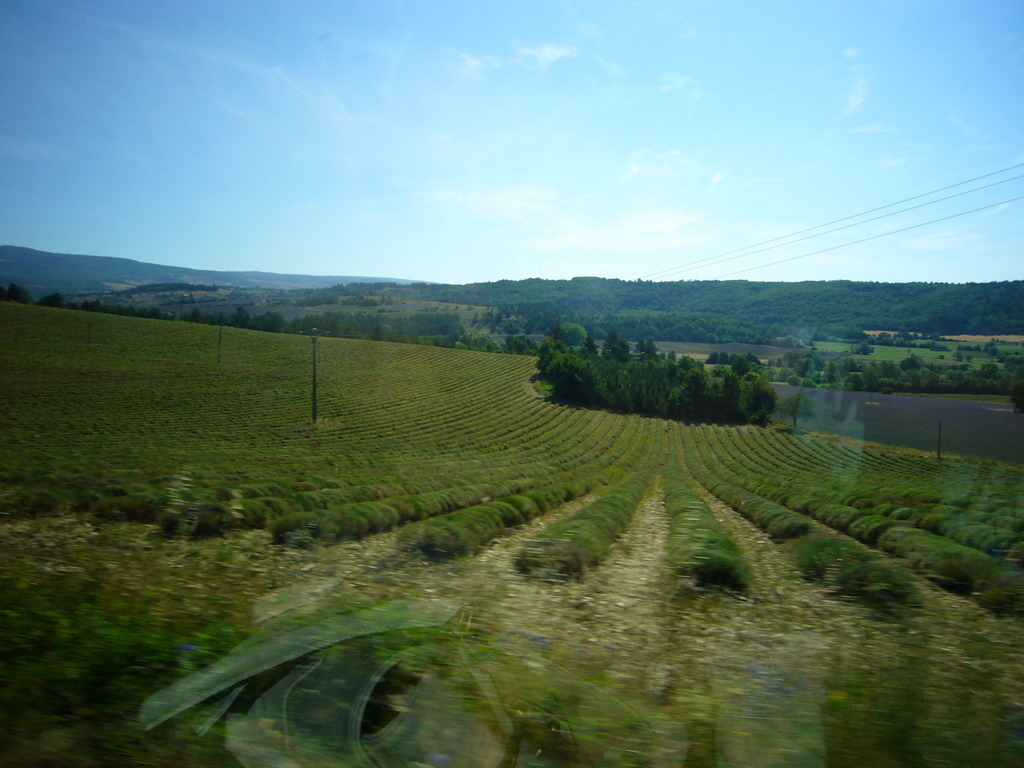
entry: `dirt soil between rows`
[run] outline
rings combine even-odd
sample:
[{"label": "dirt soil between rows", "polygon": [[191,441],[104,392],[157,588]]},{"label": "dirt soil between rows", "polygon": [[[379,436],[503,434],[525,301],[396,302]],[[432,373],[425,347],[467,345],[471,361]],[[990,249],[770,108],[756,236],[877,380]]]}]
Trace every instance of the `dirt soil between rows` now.
[{"label": "dirt soil between rows", "polygon": [[[955,722],[965,711],[1024,705],[1020,676],[1006,676],[1005,670],[1024,668],[1017,621],[995,618],[972,603],[918,580],[926,601],[921,611],[898,620],[830,595],[821,585],[804,581],[790,563],[783,548],[729,507],[707,495],[708,506],[749,560],[755,576],[745,595],[700,588],[670,572],[664,556],[669,524],[659,485],[655,485],[638,507],[629,528],[604,563],[578,579],[542,579],[520,573],[513,564],[519,551],[551,524],[585,507],[594,497],[584,497],[507,534],[473,557],[436,564],[399,547],[397,533],[390,532],[317,550],[303,567],[303,580],[258,602],[257,621],[342,590],[375,600],[402,598],[460,601],[466,621],[492,637],[517,638],[529,652],[523,662],[535,668],[547,664],[585,677],[599,675],[617,697],[637,702],[683,728],[668,738],[665,766],[687,753],[686,765],[824,766],[827,741],[832,757],[842,753],[844,739],[871,738],[829,734],[826,714],[857,697],[882,698],[894,686],[914,685],[915,706],[925,706],[930,717]],[[891,713],[880,712],[877,722],[863,722],[864,729],[885,728]],[[964,680],[976,681],[975,694],[963,695]]]}]

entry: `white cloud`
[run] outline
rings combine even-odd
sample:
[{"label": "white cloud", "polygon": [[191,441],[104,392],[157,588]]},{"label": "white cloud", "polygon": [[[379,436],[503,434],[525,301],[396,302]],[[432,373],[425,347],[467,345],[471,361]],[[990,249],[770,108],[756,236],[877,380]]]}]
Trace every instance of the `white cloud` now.
[{"label": "white cloud", "polygon": [[863,76],[858,76],[853,85],[847,94],[845,107],[843,113],[843,117],[848,116],[859,109],[867,94],[867,90],[869,79]]},{"label": "white cloud", "polygon": [[477,215],[526,221],[540,217],[548,217],[556,211],[555,202],[559,195],[552,190],[532,185],[523,185],[518,187],[478,192],[470,192],[458,190],[444,190],[433,195],[435,200],[466,209]]},{"label": "white cloud", "polygon": [[907,249],[932,253],[946,251],[953,251],[959,254],[977,247],[983,243],[984,239],[982,235],[973,233],[964,233],[951,228],[945,230],[901,238],[900,246]]},{"label": "white cloud", "polygon": [[634,161],[630,161],[627,169],[619,179],[618,179],[613,188],[618,188],[643,171],[643,169],[641,165]]},{"label": "white cloud", "polygon": [[548,43],[532,48],[519,47],[517,54],[526,66],[532,69],[545,70],[552,64],[563,58],[577,56],[578,52],[575,48]]},{"label": "white cloud", "polygon": [[661,76],[661,83],[658,87],[658,91],[663,94],[678,92],[690,98],[700,98],[702,94],[700,83],[693,77],[674,73]]},{"label": "white cloud", "polygon": [[265,64],[255,59],[231,51],[189,43],[184,43],[167,36],[119,23],[97,22],[101,25],[118,31],[129,36],[139,47],[158,53],[165,53],[182,60],[225,71],[232,71],[256,79],[269,89],[282,89],[303,100],[312,108],[326,118],[340,122],[352,121],[352,116],[338,94],[333,84],[323,80],[301,80],[293,76],[281,66]]},{"label": "white cloud", "polygon": [[843,51],[843,58],[846,60],[853,60],[860,57],[861,53],[859,49],[851,47]]},{"label": "white cloud", "polygon": [[717,171],[711,175],[710,179],[710,183],[712,187],[716,186],[725,178],[725,173],[721,171]]},{"label": "white cloud", "polygon": [[970,126],[957,115],[949,115],[948,121],[957,127],[970,137],[977,137],[980,132],[976,129]]},{"label": "white cloud", "polygon": [[622,66],[616,63],[607,60],[597,55],[594,60],[609,74],[615,77],[620,77],[626,74],[626,69]]},{"label": "white cloud", "polygon": [[465,53],[460,53],[459,55],[462,62],[462,72],[467,75],[477,77],[481,76],[484,70],[491,68],[496,68],[501,66],[501,61],[496,57],[488,55],[476,55]]},{"label": "white cloud", "polygon": [[676,194],[682,186],[693,189],[697,188],[709,175],[708,170],[688,158],[679,149],[671,149],[653,152],[648,149],[641,149],[630,153],[626,167],[610,189],[615,190],[636,178],[641,178],[647,183],[649,192],[651,184],[669,185]]},{"label": "white cloud", "polygon": [[882,156],[879,160],[879,167],[884,169],[904,164],[910,161],[912,159],[907,156],[900,156],[896,157],[886,155],[888,156]]},{"label": "white cloud", "polygon": [[551,231],[535,240],[532,245],[543,250],[578,250],[635,253],[684,247],[694,247],[706,243],[711,235],[705,228],[699,226],[705,214],[671,209],[650,209],[627,213],[609,222],[602,219],[600,222],[579,218],[558,221]]}]

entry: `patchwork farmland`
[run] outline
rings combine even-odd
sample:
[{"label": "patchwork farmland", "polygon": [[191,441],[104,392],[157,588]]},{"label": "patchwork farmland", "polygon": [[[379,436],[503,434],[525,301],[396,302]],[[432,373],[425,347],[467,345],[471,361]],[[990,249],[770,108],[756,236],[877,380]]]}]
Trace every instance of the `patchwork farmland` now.
[{"label": "patchwork farmland", "polygon": [[319,339],[317,423],[310,419],[310,341],[301,337],[3,304],[0,566],[2,716],[12,731],[0,761],[17,764],[228,765],[223,720],[197,733],[183,713],[139,720],[142,702],[288,615],[367,610],[401,601],[456,607],[433,640],[476,685],[483,676],[504,714],[484,729],[527,744],[550,765],[785,766],[1019,765],[1024,755],[1024,664],[1020,642],[1024,604],[1024,471],[1019,464],[976,461],[754,427],[685,424],[564,406],[545,400],[532,386],[533,358],[347,339]]}]

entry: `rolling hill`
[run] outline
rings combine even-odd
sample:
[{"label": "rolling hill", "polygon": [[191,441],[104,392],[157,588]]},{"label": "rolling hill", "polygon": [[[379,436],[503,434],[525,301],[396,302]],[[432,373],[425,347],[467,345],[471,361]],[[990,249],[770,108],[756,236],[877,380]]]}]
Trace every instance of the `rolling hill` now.
[{"label": "rolling hill", "polygon": [[386,282],[406,284],[414,281],[391,278],[340,276],[319,276],[249,271],[226,271],[204,270],[154,264],[123,258],[53,253],[7,245],[0,247],[0,284],[16,283],[24,287],[37,298],[50,293],[85,293],[120,290],[141,285],[159,283],[191,283],[256,288],[292,289],[324,287],[340,283],[363,282]]}]

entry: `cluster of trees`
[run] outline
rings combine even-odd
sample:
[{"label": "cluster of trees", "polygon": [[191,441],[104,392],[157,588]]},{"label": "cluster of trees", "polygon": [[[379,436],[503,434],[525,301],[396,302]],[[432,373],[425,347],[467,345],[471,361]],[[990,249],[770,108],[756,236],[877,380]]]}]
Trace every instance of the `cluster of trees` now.
[{"label": "cluster of trees", "polygon": [[29,292],[24,288],[12,282],[6,289],[0,284],[0,301],[7,301],[19,303],[32,303],[32,298]]},{"label": "cluster of trees", "polygon": [[669,311],[659,312],[640,309],[628,309],[612,311],[581,311],[545,302],[523,302],[512,305],[501,305],[475,318],[477,323],[493,333],[513,334],[522,333],[540,334],[565,322],[575,323],[584,327],[591,336],[602,339],[611,328],[630,338],[655,338],[666,341],[716,343],[732,341],[754,344],[770,344],[774,338],[768,328],[757,322],[741,320],[726,316]]},{"label": "cluster of trees", "polygon": [[66,302],[60,293],[53,293],[42,297],[34,302],[29,292],[24,288],[12,283],[5,289],[0,285],[0,301],[8,301],[29,304],[34,303],[40,306],[98,312],[156,319],[172,320],[173,316],[153,308],[136,308],[113,304],[105,304],[97,300],[87,300],[80,302]]},{"label": "cluster of trees", "polygon": [[749,361],[741,357],[735,366],[718,366],[709,374],[702,364],[686,356],[676,359],[658,354],[652,341],[640,341],[635,351],[616,332],[610,331],[600,352],[589,335],[579,347],[572,347],[556,335],[545,339],[539,350],[538,369],[543,380],[551,384],[555,396],[568,401],[629,413],[636,413],[695,422],[711,422],[767,424],[776,408],[776,393],[763,375],[751,369]]},{"label": "cluster of trees", "polygon": [[454,346],[464,334],[465,330],[457,313],[440,313],[389,314],[385,317],[378,313],[331,313],[311,315],[290,320],[275,312],[251,314],[240,305],[232,314],[205,314],[196,309],[182,315],[180,319],[192,322],[229,325],[236,327],[278,333],[295,333],[315,326],[329,331],[331,335],[379,340]]},{"label": "cluster of trees", "polygon": [[771,376],[775,380],[806,387],[823,387],[872,392],[901,392],[939,394],[1007,394],[1015,383],[1024,380],[1024,355],[1000,355],[975,367],[967,363],[948,365],[929,363],[913,353],[901,361],[862,362],[850,356],[844,356],[834,360],[828,359],[814,350],[792,350],[771,361]]}]

